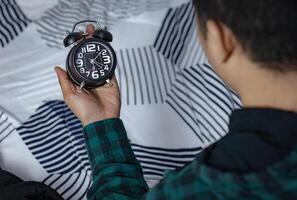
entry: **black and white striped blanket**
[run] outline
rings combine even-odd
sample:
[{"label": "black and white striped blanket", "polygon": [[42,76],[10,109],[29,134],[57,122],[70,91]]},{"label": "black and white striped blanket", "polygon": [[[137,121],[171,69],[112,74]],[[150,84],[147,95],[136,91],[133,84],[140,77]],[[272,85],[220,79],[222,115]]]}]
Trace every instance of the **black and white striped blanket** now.
[{"label": "black and white striped blanket", "polygon": [[80,123],[63,102],[53,67],[58,64],[64,66],[65,59],[69,50],[63,48],[62,41],[66,31],[78,20],[87,18],[98,19],[112,31],[115,39],[113,45],[117,53],[118,63],[116,74],[120,85],[123,105],[121,117],[125,124],[134,151],[143,168],[145,177],[150,186],[156,184],[163,176],[166,171],[181,167],[192,160],[200,151],[225,135],[228,130],[229,116],[232,110],[242,107],[238,96],[228,89],[208,64],[197,38],[195,15],[193,5],[185,0],[72,0],[36,0],[30,2],[23,0],[0,0],[0,70],[0,119],[0,166],[26,180],[42,181],[54,188],[66,199],[85,199],[86,192],[91,183],[89,165]]}]

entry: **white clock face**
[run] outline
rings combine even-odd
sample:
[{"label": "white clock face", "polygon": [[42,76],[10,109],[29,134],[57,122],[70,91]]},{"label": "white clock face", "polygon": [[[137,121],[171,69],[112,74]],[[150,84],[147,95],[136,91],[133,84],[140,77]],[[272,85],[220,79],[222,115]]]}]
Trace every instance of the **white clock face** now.
[{"label": "white clock face", "polygon": [[110,47],[102,43],[94,40],[88,41],[79,46],[75,53],[74,57],[74,61],[75,69],[80,76],[84,79],[95,81],[103,80],[104,79],[109,78],[110,74],[114,67],[114,56]]}]

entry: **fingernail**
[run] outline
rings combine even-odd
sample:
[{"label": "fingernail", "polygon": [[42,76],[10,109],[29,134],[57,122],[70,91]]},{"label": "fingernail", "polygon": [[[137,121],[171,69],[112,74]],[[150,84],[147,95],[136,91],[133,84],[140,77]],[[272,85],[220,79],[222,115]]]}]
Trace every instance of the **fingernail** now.
[{"label": "fingernail", "polygon": [[57,76],[59,77],[59,72],[58,74],[59,67],[56,66],[54,69]]},{"label": "fingernail", "polygon": [[93,28],[94,26],[94,25],[90,23],[88,24],[87,25],[87,29],[89,27]]},{"label": "fingernail", "polygon": [[55,71],[59,70],[60,67],[59,66],[55,66],[54,69]]}]

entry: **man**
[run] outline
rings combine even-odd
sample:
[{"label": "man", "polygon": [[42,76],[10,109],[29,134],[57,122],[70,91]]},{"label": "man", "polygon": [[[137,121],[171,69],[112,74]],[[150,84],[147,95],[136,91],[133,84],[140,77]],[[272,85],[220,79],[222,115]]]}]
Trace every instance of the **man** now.
[{"label": "man", "polygon": [[[218,142],[207,149],[190,164],[182,169],[170,174],[158,185],[149,191],[143,178],[141,168],[132,151],[122,122],[119,118],[120,108],[120,99],[119,90],[114,77],[114,87],[101,87],[89,92],[83,92],[71,83],[62,69],[56,68],[65,101],[81,121],[84,126],[85,138],[93,173],[93,185],[88,194],[89,199],[234,199],[297,199],[297,94],[296,90],[297,80],[297,42],[295,38],[297,34],[297,2],[290,0],[263,0],[259,1],[243,0],[194,0],[198,15],[199,36],[209,60],[215,70],[227,84],[239,94],[244,105],[244,109],[233,112],[230,121],[229,134]],[[87,27],[89,34],[94,31],[92,26]]]}]

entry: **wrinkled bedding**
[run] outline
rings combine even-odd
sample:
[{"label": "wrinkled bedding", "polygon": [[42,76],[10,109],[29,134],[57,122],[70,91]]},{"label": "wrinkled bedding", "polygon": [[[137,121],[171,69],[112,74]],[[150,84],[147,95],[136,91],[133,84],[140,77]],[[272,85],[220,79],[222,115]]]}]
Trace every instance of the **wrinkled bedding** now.
[{"label": "wrinkled bedding", "polygon": [[32,1],[20,0],[1,0],[0,4],[2,11],[0,15],[1,22],[0,31],[0,167],[17,175],[25,180],[42,181],[57,190],[66,199],[85,199],[87,190],[91,183],[89,166],[80,123],[64,103],[53,68],[57,65],[63,66],[69,49],[63,47],[62,42],[66,31],[71,29],[73,24],[79,20],[88,19],[97,19],[114,34],[113,46],[117,53],[118,65],[116,72],[121,91],[122,101],[121,117],[125,124],[134,151],[143,168],[146,181],[151,187],[161,179],[166,171],[178,168],[189,162],[204,148],[223,137],[228,131],[229,116],[233,109],[241,108],[241,103],[236,94],[226,87],[207,62],[196,35],[196,25],[194,9],[190,1],[180,0],[86,0],[36,0]]}]

